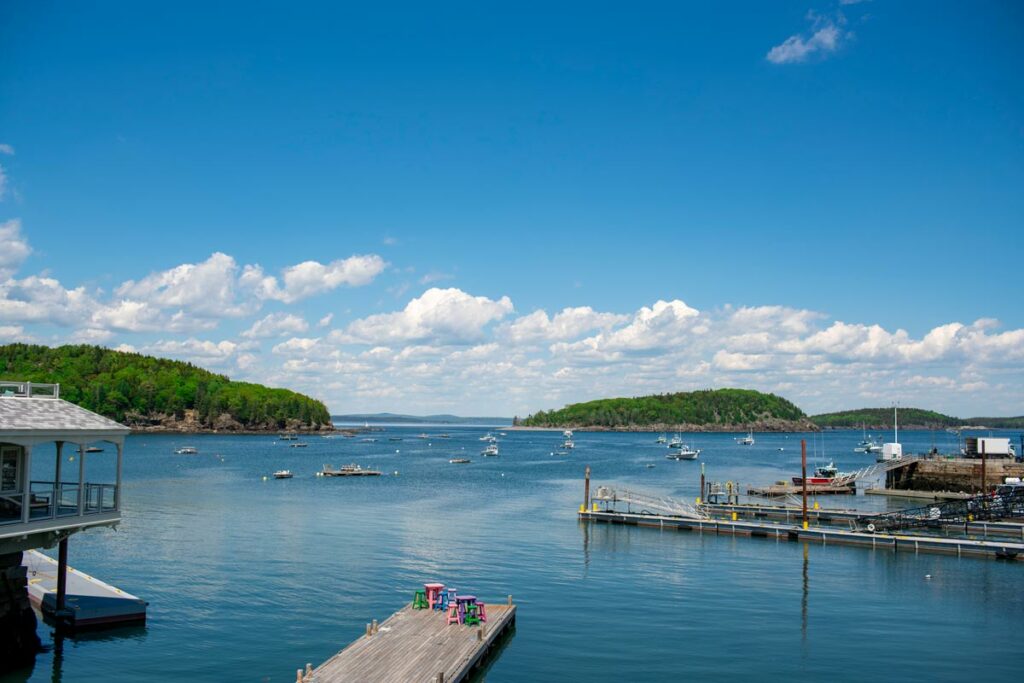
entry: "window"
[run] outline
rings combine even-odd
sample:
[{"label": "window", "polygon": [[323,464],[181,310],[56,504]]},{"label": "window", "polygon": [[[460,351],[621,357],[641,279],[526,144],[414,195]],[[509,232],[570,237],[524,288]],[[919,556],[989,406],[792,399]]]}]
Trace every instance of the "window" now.
[{"label": "window", "polygon": [[19,461],[21,453],[21,448],[16,446],[0,446],[0,491],[11,492],[17,492],[19,489]]}]

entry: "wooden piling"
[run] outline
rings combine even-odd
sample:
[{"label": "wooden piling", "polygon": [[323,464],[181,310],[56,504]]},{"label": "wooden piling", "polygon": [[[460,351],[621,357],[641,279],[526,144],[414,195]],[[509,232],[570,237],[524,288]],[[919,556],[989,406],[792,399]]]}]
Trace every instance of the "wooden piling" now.
[{"label": "wooden piling", "polygon": [[66,609],[66,594],[67,578],[68,556],[68,538],[66,537],[59,542],[58,549],[58,565],[57,582],[56,611],[59,620],[61,613]]},{"label": "wooden piling", "polygon": [[809,525],[808,521],[807,502],[807,483],[806,460],[806,439],[801,439],[801,479],[802,501],[802,525],[805,530]]},{"label": "wooden piling", "polygon": [[590,506],[590,481],[591,469],[589,465],[587,465],[585,471],[584,503],[584,510],[588,510]]}]

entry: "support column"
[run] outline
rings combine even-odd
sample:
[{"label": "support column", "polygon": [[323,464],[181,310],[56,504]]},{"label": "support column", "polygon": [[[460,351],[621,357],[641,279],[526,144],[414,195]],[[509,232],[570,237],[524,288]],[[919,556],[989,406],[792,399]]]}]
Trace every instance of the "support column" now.
[{"label": "support column", "polygon": [[801,482],[802,496],[802,525],[804,529],[808,529],[807,504],[807,483],[806,460],[806,440],[801,439],[801,474],[802,478]]},{"label": "support column", "polygon": [[117,451],[116,476],[115,494],[114,503],[115,510],[120,511],[122,477],[123,457],[123,442],[116,443]]},{"label": "support column", "polygon": [[590,505],[590,478],[591,470],[589,464],[585,470],[585,484],[584,507],[584,511],[589,511]]},{"label": "support column", "polygon": [[40,647],[40,642],[37,632],[37,621],[28,598],[26,569],[21,563],[23,553],[0,554],[0,635],[0,676],[8,672],[31,665]]},{"label": "support column", "polygon": [[58,549],[58,569],[57,580],[56,611],[58,616],[65,610],[66,602],[66,590],[68,542],[68,538],[66,537],[59,542]]},{"label": "support column", "polygon": [[56,441],[56,456],[54,480],[54,489],[53,516],[58,518],[60,511],[60,504],[62,497],[62,489],[61,485],[62,473],[62,456],[64,441]]},{"label": "support column", "polygon": [[85,499],[84,481],[85,467],[85,446],[79,443],[79,472],[78,483],[78,515],[80,516],[84,514]]},{"label": "support column", "polygon": [[27,524],[30,520],[31,504],[31,464],[32,446],[23,446],[22,499],[22,522]]}]

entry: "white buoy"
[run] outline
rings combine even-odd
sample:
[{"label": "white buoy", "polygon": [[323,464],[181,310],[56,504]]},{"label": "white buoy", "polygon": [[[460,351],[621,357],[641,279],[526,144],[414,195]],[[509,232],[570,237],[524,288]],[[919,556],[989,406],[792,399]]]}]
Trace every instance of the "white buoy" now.
[{"label": "white buoy", "polygon": [[268,478],[265,474],[262,478],[263,481],[267,481]]},{"label": "white buoy", "polygon": [[400,474],[399,473],[396,469],[393,474],[396,476]]},{"label": "white buoy", "polygon": [[924,576],[926,580],[929,580],[933,577],[929,574],[928,574]]}]

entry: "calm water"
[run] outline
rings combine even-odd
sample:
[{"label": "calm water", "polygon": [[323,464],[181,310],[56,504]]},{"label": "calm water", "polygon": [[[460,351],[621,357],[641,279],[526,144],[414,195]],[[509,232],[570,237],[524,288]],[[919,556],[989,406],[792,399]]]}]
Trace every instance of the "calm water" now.
[{"label": "calm water", "polygon": [[[949,680],[1020,672],[1010,649],[1024,615],[1024,565],[1001,562],[818,546],[577,523],[584,465],[591,464],[595,483],[613,483],[693,499],[698,489],[699,463],[668,461],[651,434],[577,434],[575,454],[552,458],[555,433],[508,432],[498,458],[481,458],[480,429],[447,429],[452,439],[416,440],[421,428],[388,428],[377,443],[312,437],[306,449],[294,449],[270,436],[132,436],[127,445],[124,521],[117,530],[91,530],[70,541],[70,564],[150,601],[147,627],[65,642],[63,656],[43,652],[32,670],[9,678],[20,681],[293,681],[295,669],[327,658],[362,633],[368,620],[384,618],[410,600],[414,588],[433,578],[494,601],[512,593],[519,606],[517,631],[484,675],[488,681],[608,680],[671,681],[707,676],[708,680]],[[709,480],[767,483],[799,472],[799,435],[757,435],[756,447],[737,447],[730,435],[699,435],[690,441],[703,450]],[[852,453],[860,432],[825,434],[823,451],[845,471],[871,462],[872,457]],[[355,462],[387,471],[388,476],[364,479],[323,479],[312,476],[323,465]],[[953,447],[949,436],[918,432],[900,435],[910,451]],[[822,502],[883,508],[893,501],[860,496]],[[296,472],[294,480],[261,479],[283,466]],[[185,444],[199,447],[199,456],[175,456],[172,449]],[[450,465],[449,457],[471,457],[470,465]],[[50,628],[40,626],[40,637],[53,644]]]}]

